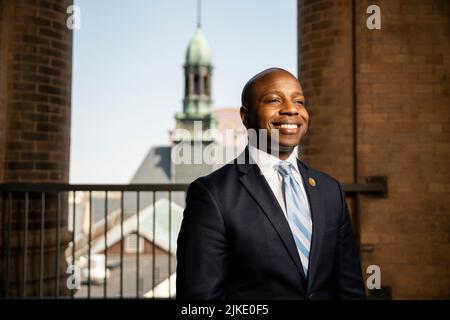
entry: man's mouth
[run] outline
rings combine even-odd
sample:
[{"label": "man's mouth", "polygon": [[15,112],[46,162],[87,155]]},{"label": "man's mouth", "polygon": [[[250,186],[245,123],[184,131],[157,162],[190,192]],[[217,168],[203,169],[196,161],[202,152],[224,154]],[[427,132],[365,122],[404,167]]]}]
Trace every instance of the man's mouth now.
[{"label": "man's mouth", "polygon": [[275,123],[274,126],[277,129],[296,129],[300,127],[300,125],[299,124],[289,123]]},{"label": "man's mouth", "polygon": [[273,128],[279,131],[279,134],[284,135],[294,135],[299,133],[300,131],[300,127],[303,126],[299,123],[287,122],[273,122],[272,124]]}]

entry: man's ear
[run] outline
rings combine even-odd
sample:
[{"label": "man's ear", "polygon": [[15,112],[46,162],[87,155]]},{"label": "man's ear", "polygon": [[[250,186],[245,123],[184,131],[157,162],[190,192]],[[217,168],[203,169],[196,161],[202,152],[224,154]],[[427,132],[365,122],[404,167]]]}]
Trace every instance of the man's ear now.
[{"label": "man's ear", "polygon": [[243,105],[240,109],[240,113],[241,119],[244,125],[247,129],[249,128],[248,117],[248,109],[247,107]]}]

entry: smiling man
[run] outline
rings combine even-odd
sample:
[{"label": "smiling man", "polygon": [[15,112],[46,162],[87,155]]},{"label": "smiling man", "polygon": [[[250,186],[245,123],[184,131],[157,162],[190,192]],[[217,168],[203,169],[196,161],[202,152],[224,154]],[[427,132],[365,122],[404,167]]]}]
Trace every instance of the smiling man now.
[{"label": "smiling man", "polygon": [[263,71],[249,80],[242,92],[241,118],[247,129],[263,133],[253,142],[251,138],[246,149],[235,161],[204,177],[199,178],[190,185],[187,194],[186,207],[178,240],[177,259],[177,299],[364,299],[365,295],[359,259],[348,210],[341,185],[334,178],[313,169],[297,158],[297,147],[307,131],[309,119],[301,86],[296,77],[283,69],[272,68]]}]

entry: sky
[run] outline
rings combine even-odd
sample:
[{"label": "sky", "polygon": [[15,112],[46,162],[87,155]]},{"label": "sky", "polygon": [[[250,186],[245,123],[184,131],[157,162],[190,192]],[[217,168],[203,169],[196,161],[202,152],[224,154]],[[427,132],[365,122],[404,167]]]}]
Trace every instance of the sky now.
[{"label": "sky", "polygon": [[[80,9],[80,30],[74,30],[71,135],[70,183],[128,183],[152,145],[169,145],[168,131],[175,126],[174,114],[182,110],[184,81],[183,68],[187,46],[196,29],[197,13],[197,0],[74,0]],[[240,106],[241,89],[250,77],[268,67],[281,67],[297,75],[297,21],[296,0],[202,0],[202,28],[211,49],[214,68],[213,72],[212,95],[215,108]]]}]

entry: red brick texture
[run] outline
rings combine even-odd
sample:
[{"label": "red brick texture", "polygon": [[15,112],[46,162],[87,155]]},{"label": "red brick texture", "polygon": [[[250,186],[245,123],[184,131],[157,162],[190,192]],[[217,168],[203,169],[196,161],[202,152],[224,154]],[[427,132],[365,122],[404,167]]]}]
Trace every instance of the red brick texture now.
[{"label": "red brick texture", "polygon": [[1,147],[3,162],[0,171],[3,182],[68,182],[70,146],[70,110],[71,88],[72,33],[65,24],[67,18],[66,9],[71,1],[1,1],[3,15],[2,42],[0,63],[2,63],[0,119],[0,129],[3,133]]},{"label": "red brick texture", "polygon": [[[57,183],[67,183],[69,179],[71,93],[72,55],[72,31],[66,27],[67,7],[74,1],[70,0],[0,0],[0,182]],[[25,246],[23,234],[25,206],[23,198],[13,194],[12,232],[9,238],[11,257],[9,274],[10,286],[8,294],[12,296],[38,296],[38,288],[40,245],[39,229],[41,220],[40,209],[40,195],[30,193],[28,224],[27,263],[22,259]],[[61,214],[61,228],[56,227],[57,197],[47,194],[46,206],[44,246],[45,250],[43,295],[63,294],[65,290],[66,265],[64,255],[64,250],[70,238],[67,229],[67,208],[63,206]],[[60,278],[58,292],[55,283],[57,247],[59,251],[60,263],[58,267]],[[2,210],[1,224],[3,230],[8,223]],[[61,246],[55,246],[57,230],[60,231]],[[24,270],[27,276],[26,281],[27,289],[23,290],[24,279],[23,274]],[[2,262],[6,248],[2,242]],[[67,198],[64,194],[61,199],[63,204],[67,202]],[[5,270],[1,268],[3,277]]]},{"label": "red brick texture", "polygon": [[[356,114],[352,112],[351,103],[353,73],[351,68],[352,50],[351,43],[352,1],[319,1],[299,0],[299,72],[302,76],[306,99],[312,119],[304,154],[308,163],[337,177],[343,182],[363,182],[366,176],[384,175],[388,177],[388,199],[379,199],[362,196],[359,215],[361,245],[372,244],[374,251],[362,253],[363,271],[370,264],[380,265],[382,285],[391,286],[393,298],[401,299],[438,298],[450,298],[450,74],[450,2],[443,0],[420,0],[414,1],[388,0],[376,2],[381,9],[381,30],[370,30],[366,27],[367,7],[375,3],[366,0],[355,1],[355,49]],[[352,178],[351,168],[356,158],[357,176]],[[354,123],[357,131],[354,138],[351,133]],[[350,152],[356,142],[356,157]]]},{"label": "red brick texture", "polygon": [[305,153],[305,160],[315,165],[316,168],[328,172],[342,181],[353,181],[353,124],[351,80],[351,13],[349,1],[299,1],[299,8],[299,72],[305,95],[305,100],[311,120],[308,132],[302,143]]},{"label": "red brick texture", "polygon": [[[143,252],[140,253],[140,255],[152,255],[153,253],[153,248],[155,248],[155,255],[157,256],[161,256],[168,255],[168,251],[166,251],[155,245],[154,247],[152,242],[145,239],[144,244],[144,248]],[[121,252],[121,241],[119,240],[118,242],[109,247],[107,251],[108,255],[113,254],[119,255]],[[127,252],[126,247],[125,249],[126,244],[124,241],[124,255],[129,255],[134,256],[138,253],[132,252]]]}]

